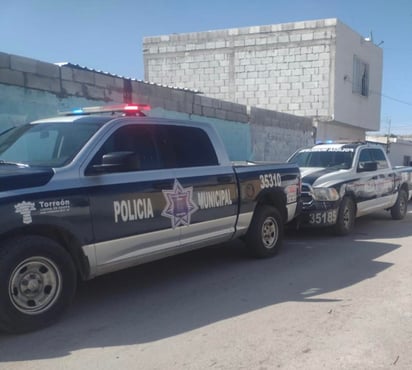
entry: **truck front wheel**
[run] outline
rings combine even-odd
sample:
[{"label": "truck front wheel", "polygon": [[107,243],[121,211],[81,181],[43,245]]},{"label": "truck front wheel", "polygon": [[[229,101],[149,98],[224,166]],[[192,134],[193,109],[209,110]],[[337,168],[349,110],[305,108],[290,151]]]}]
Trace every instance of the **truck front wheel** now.
[{"label": "truck front wheel", "polygon": [[76,270],[73,262],[66,250],[53,240],[44,237],[32,235],[8,240],[0,250],[0,329],[10,333],[21,333],[38,329],[48,325],[56,319],[65,310],[72,300],[76,287]]},{"label": "truck front wheel", "polygon": [[335,227],[335,234],[340,236],[347,235],[351,233],[354,227],[356,213],[355,215],[355,206],[354,202],[351,198],[346,196],[342,200],[339,208],[338,213],[337,221]]},{"label": "truck front wheel", "polygon": [[408,195],[407,194],[405,190],[401,189],[400,188],[398,195],[397,200],[394,206],[390,209],[392,219],[399,220],[404,218],[406,214],[407,210]]},{"label": "truck front wheel", "polygon": [[261,205],[256,209],[246,237],[247,246],[252,255],[259,258],[271,257],[277,253],[283,241],[283,220],[278,210],[274,207],[265,205]]}]

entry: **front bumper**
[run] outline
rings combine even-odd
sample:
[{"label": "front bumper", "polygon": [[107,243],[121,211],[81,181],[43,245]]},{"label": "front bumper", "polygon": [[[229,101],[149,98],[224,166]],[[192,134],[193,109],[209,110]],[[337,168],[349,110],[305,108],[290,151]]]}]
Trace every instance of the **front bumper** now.
[{"label": "front bumper", "polygon": [[326,226],[330,226],[336,224],[338,215],[340,200],[336,201],[313,201],[309,204],[302,203],[302,206],[299,218],[299,224],[302,226],[319,227]]}]

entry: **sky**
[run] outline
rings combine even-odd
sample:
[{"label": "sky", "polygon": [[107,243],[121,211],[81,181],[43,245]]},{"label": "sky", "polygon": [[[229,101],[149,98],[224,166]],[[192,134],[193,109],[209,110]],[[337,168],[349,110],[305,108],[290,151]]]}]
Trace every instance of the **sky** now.
[{"label": "sky", "polygon": [[382,47],[384,56],[381,116],[381,133],[412,134],[412,0],[406,0],[252,0],[84,0],[1,0],[0,21],[0,52],[18,55],[52,63],[67,62],[121,76],[144,80],[142,45],[144,37],[152,36],[274,24],[328,18],[337,18],[360,34],[366,37],[372,33],[374,42]]}]

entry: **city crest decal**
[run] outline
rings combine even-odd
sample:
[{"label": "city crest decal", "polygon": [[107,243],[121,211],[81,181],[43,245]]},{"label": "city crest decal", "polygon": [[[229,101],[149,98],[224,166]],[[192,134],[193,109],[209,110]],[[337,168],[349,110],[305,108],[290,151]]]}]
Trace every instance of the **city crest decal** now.
[{"label": "city crest decal", "polygon": [[31,224],[32,222],[32,212],[37,210],[35,204],[36,203],[23,201],[15,205],[14,204],[15,212],[21,215],[22,215],[24,224]]},{"label": "city crest decal", "polygon": [[173,189],[171,190],[162,190],[164,196],[166,201],[166,205],[161,214],[163,216],[171,219],[172,228],[174,229],[179,226],[186,226],[190,225],[191,221],[191,215],[197,211],[198,209],[197,205],[193,202],[193,187],[183,188],[177,179],[175,179]]}]

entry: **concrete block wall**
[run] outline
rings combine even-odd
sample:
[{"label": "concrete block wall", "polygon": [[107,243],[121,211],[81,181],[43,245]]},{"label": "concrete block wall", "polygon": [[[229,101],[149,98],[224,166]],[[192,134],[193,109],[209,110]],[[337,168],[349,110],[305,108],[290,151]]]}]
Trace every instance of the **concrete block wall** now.
[{"label": "concrete block wall", "polygon": [[[258,161],[266,161],[275,160],[279,162],[285,162],[294,151],[300,148],[313,145],[314,141],[314,133],[311,119],[306,117],[297,117],[290,114],[278,112],[257,108],[251,108],[251,137],[253,152],[253,158]],[[299,135],[295,134],[299,131]]]},{"label": "concrete block wall", "polygon": [[337,19],[321,20],[203,32],[152,37],[145,37],[144,45],[145,79],[162,84],[177,85],[200,90],[209,96],[238,103],[304,116],[332,116],[330,80],[333,75],[333,64]]},{"label": "concrete block wall", "polygon": [[[304,145],[310,137],[311,123],[302,130],[301,117],[290,116],[287,121],[287,130],[278,124],[268,126],[264,116],[272,117],[274,112],[262,109],[256,117],[255,109],[250,111],[246,105],[220,100],[202,95],[195,91],[129,79],[89,69],[72,64],[56,65],[0,52],[0,131],[33,120],[53,116],[62,111],[66,111],[79,107],[129,102],[137,102],[151,105],[152,109],[149,114],[157,117],[178,118],[211,122],[220,133],[232,160],[263,159],[277,161],[288,156],[290,152]],[[262,135],[261,139],[267,142],[266,146],[252,138],[263,126],[267,136]],[[294,144],[286,148],[282,146],[290,132],[294,132]],[[263,149],[267,146],[279,149],[275,150]]]}]

